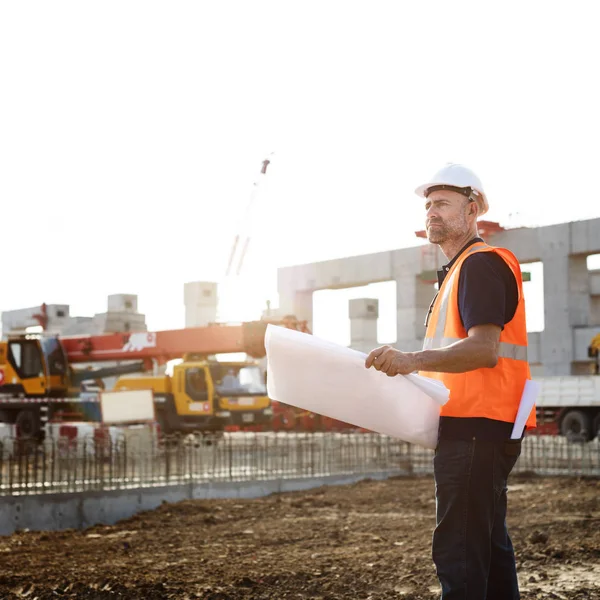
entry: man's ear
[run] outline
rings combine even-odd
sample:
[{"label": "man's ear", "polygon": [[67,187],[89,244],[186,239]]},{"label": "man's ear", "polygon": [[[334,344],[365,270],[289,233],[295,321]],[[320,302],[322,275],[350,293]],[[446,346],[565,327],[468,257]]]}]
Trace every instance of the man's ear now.
[{"label": "man's ear", "polygon": [[470,202],[469,203],[469,215],[473,215],[473,216],[477,217],[479,210],[479,208],[476,201],[472,201]]}]

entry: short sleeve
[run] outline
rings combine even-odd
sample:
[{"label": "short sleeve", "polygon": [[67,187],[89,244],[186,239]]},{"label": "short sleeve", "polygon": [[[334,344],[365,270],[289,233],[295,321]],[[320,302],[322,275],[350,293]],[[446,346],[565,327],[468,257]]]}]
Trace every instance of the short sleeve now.
[{"label": "short sleeve", "polygon": [[502,258],[494,252],[478,252],[468,257],[461,267],[458,292],[460,316],[464,327],[467,332],[474,326],[488,324],[493,324],[503,328],[513,318],[518,302],[518,290],[515,278],[510,268]]}]

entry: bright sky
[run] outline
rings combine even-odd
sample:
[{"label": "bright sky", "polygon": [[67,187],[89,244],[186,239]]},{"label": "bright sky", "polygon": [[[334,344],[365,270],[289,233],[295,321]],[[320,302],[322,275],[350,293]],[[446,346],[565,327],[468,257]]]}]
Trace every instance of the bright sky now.
[{"label": "bright sky", "polygon": [[5,2],[0,5],[0,193],[3,205],[4,280],[0,310],[50,303],[69,303],[73,316],[105,312],[108,293],[136,293],[151,329],[184,326],[183,282],[220,279],[263,158],[274,152],[256,207],[245,277],[225,318],[257,318],[268,297],[276,306],[276,267],[415,245],[414,231],[422,228],[423,210],[412,190],[446,162],[464,162],[482,178],[491,204],[488,217],[505,225],[539,225],[600,216],[597,182],[600,99],[596,74],[600,47],[594,3],[514,2],[328,2],[132,2]]}]

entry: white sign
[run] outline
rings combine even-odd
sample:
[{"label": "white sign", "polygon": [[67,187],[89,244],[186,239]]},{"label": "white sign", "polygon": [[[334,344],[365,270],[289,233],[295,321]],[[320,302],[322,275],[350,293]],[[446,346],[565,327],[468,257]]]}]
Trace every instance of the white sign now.
[{"label": "white sign", "polygon": [[241,397],[237,399],[237,404],[240,406],[253,406],[255,403],[255,398],[251,397]]},{"label": "white sign", "polygon": [[153,394],[153,390],[121,390],[123,391],[103,392],[100,395],[100,402],[101,406],[102,422],[106,424],[123,424],[146,423],[155,421],[155,411]]}]

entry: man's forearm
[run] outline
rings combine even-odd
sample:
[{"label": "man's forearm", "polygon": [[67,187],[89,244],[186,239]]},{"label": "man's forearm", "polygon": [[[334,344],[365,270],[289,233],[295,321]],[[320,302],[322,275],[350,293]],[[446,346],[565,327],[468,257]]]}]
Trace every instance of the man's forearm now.
[{"label": "man's forearm", "polygon": [[497,362],[497,345],[471,338],[466,338],[448,346],[437,349],[419,351],[414,353],[419,371],[427,371],[456,373],[474,370],[481,368],[493,368]]}]

